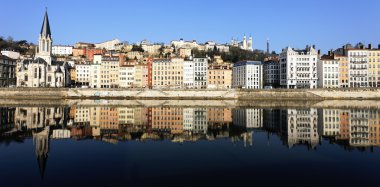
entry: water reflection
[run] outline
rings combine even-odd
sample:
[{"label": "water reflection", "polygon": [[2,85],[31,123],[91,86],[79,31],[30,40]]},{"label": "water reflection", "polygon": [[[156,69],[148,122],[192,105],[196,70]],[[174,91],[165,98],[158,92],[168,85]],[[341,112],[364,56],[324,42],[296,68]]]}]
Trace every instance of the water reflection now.
[{"label": "water reflection", "polygon": [[254,146],[255,132],[268,132],[268,140],[270,144],[270,134],[277,135],[288,148],[303,145],[312,150],[321,145],[321,139],[325,138],[347,150],[357,149],[362,150],[371,149],[371,147],[380,145],[380,111],[369,109],[271,109],[249,108],[204,108],[200,107],[194,108],[166,107],[145,108],[113,107],[79,107],[6,107],[0,108],[0,142],[7,143],[26,138],[33,138],[36,156],[41,175],[43,176],[50,147],[49,139],[92,139],[115,144],[122,141],[136,140],[140,141],[157,140],[169,140],[176,143],[193,142],[201,140],[212,141],[218,139],[229,139],[232,143],[243,142],[244,146]]}]

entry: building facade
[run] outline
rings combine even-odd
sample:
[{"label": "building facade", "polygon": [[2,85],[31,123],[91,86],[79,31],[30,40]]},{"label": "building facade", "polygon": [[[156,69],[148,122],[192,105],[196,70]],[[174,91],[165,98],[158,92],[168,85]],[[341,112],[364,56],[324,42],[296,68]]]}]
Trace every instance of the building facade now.
[{"label": "building facade", "polygon": [[263,76],[264,86],[280,87],[280,64],[278,61],[272,60],[271,61],[267,61],[263,63]]},{"label": "building facade", "polygon": [[4,55],[0,55],[0,87],[4,87],[15,86],[16,84],[16,60]]},{"label": "building facade", "polygon": [[75,71],[76,69],[75,75],[76,73],[76,79],[75,81],[76,85],[87,86],[91,85],[90,84],[91,74],[91,64],[88,62],[83,62],[85,63],[77,64],[75,66]]},{"label": "building facade", "polygon": [[68,66],[66,62],[58,61],[53,60],[51,55],[52,53],[52,37],[47,12],[45,12],[44,19],[39,38],[39,43],[36,49],[36,56],[32,59],[26,59],[22,61],[18,64],[17,79],[17,87],[64,87],[70,84],[70,78],[68,70]]},{"label": "building facade", "polygon": [[318,53],[315,49],[315,47],[307,47],[303,50],[298,50],[288,47],[282,50],[282,52],[280,55],[280,86],[287,88],[306,88],[310,89],[317,88],[317,79],[318,81],[317,72],[317,65]]},{"label": "building facade", "polygon": [[325,55],[326,56],[322,56],[320,60],[318,60],[317,67],[318,83],[318,87],[321,88],[340,88],[340,64],[338,60],[334,59],[334,57],[333,56]]},{"label": "building facade", "polygon": [[243,61],[234,64],[233,71],[232,75],[233,75],[232,87],[234,88],[253,89],[262,89],[263,87],[263,70],[262,63],[258,61]]},{"label": "building facade", "polygon": [[353,49],[348,49],[347,54],[349,62],[349,86],[352,87],[367,87],[369,86],[368,75],[368,66],[369,68],[368,59],[368,50],[364,49],[365,48],[359,49],[351,48]]},{"label": "building facade", "polygon": [[183,87],[186,88],[193,88],[194,86],[194,61],[190,60],[185,60],[183,63]]},{"label": "building facade", "polygon": [[73,54],[73,47],[71,46],[55,45],[57,46],[53,46],[52,49],[52,53],[53,55],[62,56],[68,56]]},{"label": "building facade", "polygon": [[152,71],[152,78],[153,88],[178,88],[182,87],[183,83],[183,63],[184,59],[178,58],[174,58],[170,59],[155,59],[153,60]]},{"label": "building facade", "polygon": [[194,88],[207,88],[208,70],[208,62],[207,58],[193,58],[194,64]]},{"label": "building facade", "polygon": [[220,63],[214,62],[208,66],[208,88],[217,89],[221,89],[219,88],[226,89],[230,89],[232,86],[232,64],[230,63],[226,63],[222,62]]}]

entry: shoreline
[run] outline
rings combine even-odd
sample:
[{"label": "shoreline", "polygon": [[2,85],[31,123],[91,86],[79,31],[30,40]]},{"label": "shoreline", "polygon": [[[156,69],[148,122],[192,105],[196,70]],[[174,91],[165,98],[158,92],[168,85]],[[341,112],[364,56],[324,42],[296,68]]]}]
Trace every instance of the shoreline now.
[{"label": "shoreline", "polygon": [[167,107],[212,108],[270,108],[274,109],[279,108],[292,108],[296,109],[307,108],[320,108],[343,109],[380,109],[380,100],[328,100],[318,101],[312,100],[308,101],[304,100],[257,100],[253,101],[231,100],[153,100],[112,100],[100,99],[96,100],[86,99],[56,99],[52,100],[46,99],[42,100],[38,99],[30,100],[32,99],[0,99],[0,107],[73,107],[77,106],[86,107],[120,107],[137,108],[141,107],[144,108]]}]

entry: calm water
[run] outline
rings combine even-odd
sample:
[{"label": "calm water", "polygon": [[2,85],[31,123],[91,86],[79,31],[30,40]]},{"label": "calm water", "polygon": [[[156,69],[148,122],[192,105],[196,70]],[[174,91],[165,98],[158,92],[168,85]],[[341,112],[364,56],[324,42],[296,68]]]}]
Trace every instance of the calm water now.
[{"label": "calm water", "polygon": [[380,170],[380,110],[368,109],[324,109],[308,108],[304,109],[286,108],[276,109],[264,108],[216,108],[202,107],[194,108],[164,107],[148,108],[99,106],[95,107],[0,107],[0,186],[188,186],[239,186],[244,184],[250,186],[378,186]]}]

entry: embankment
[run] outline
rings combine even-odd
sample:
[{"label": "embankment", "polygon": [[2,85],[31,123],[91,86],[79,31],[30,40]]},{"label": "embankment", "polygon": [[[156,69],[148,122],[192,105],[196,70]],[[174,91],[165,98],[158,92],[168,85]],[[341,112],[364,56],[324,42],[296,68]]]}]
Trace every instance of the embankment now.
[{"label": "embankment", "polygon": [[380,89],[367,88],[365,89],[332,89],[294,90],[281,89],[271,90],[240,90],[236,89],[224,90],[160,90],[138,89],[88,89],[66,88],[0,88],[0,99],[52,100],[57,99],[105,99],[128,100],[231,100],[248,101],[263,100],[292,101],[296,100],[309,101],[336,100],[380,100]]}]

